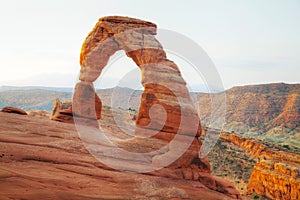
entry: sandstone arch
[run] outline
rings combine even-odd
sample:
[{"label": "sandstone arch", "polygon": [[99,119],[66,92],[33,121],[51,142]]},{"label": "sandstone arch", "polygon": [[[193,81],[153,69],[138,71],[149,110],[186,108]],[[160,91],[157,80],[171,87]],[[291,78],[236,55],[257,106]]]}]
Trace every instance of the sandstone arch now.
[{"label": "sandstone arch", "polygon": [[[79,108],[73,111],[76,116],[92,119],[99,119],[101,116],[101,102],[94,90],[93,83],[99,76],[102,70],[106,65],[111,55],[120,50],[124,50],[127,56],[131,58],[141,70],[142,74],[142,82],[144,89],[135,126],[149,130],[162,130],[155,137],[171,140],[176,133],[200,136],[201,130],[200,120],[194,107],[187,89],[186,85],[176,64],[167,58],[162,46],[155,37],[156,33],[156,24],[149,22],[127,17],[111,16],[109,17],[100,18],[98,22],[89,34],[84,42],[81,50],[80,59],[81,70],[79,79],[82,81],[76,84],[73,100],[74,107]],[[164,124],[160,118],[159,113],[150,119],[149,114],[149,109],[155,104],[163,106],[168,116]],[[183,104],[179,105],[178,96],[182,99]],[[188,122],[183,126],[179,127],[182,121]],[[96,106],[93,108],[94,101],[96,97]],[[196,124],[196,131],[192,126]],[[96,113],[91,112],[96,109]],[[172,89],[168,88],[171,84]]]}]

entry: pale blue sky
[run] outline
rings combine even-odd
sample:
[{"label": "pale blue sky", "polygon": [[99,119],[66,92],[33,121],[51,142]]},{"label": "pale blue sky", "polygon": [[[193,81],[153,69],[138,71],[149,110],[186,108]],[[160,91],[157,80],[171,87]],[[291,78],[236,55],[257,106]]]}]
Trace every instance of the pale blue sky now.
[{"label": "pale blue sky", "polygon": [[[185,35],[196,42],[204,49],[214,62],[222,78],[225,88],[240,85],[274,82],[285,82],[289,83],[300,82],[300,1],[284,0],[278,1],[274,0],[240,1],[236,0],[220,1],[155,1],[138,1],[88,0],[84,1],[68,0],[53,0],[49,1],[31,0],[22,1],[10,0],[4,1],[0,0],[0,55],[1,65],[0,84],[21,85],[72,86],[74,78],[79,71],[79,52],[84,39],[100,17],[108,15],[120,15],[134,17],[151,21],[157,24],[159,28],[172,30]],[[107,80],[118,78],[116,73],[111,75]],[[124,59],[124,66],[134,64]],[[60,77],[59,81],[51,77]]]}]

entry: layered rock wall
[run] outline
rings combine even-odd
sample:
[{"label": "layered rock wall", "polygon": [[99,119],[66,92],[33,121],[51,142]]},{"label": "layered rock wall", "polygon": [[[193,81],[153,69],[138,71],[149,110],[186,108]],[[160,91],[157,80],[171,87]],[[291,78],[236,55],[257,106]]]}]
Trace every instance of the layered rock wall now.
[{"label": "layered rock wall", "polygon": [[286,200],[294,200],[300,198],[300,156],[296,154],[292,153],[275,150],[271,149],[260,143],[251,139],[245,138],[232,134],[222,133],[221,138],[234,144],[245,149],[251,156],[258,159],[250,178],[247,187],[247,193],[251,194],[254,192],[258,194],[267,196],[269,198],[279,200],[283,199]]},{"label": "layered rock wall", "polygon": [[272,199],[281,200],[293,200],[300,199],[300,173],[299,166],[295,166],[295,165],[272,160],[262,160],[256,164],[253,171],[248,184],[247,189],[248,193],[252,193],[254,192],[258,194],[262,194]]}]

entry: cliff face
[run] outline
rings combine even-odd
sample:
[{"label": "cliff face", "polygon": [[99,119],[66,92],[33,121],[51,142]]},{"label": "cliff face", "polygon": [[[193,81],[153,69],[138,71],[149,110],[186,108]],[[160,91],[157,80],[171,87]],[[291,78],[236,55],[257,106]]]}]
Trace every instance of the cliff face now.
[{"label": "cliff face", "polygon": [[254,192],[258,194],[262,194],[272,199],[281,200],[295,200],[300,198],[300,174],[299,165],[294,165],[290,163],[283,163],[279,161],[269,160],[262,160],[256,164],[253,171],[248,184],[247,189],[249,193]]},{"label": "cliff face", "polygon": [[[284,106],[281,111],[281,113],[268,124],[268,128],[270,128],[280,126],[285,126],[289,128],[295,128],[299,126],[300,112],[300,102],[299,100],[300,96],[299,92],[295,92],[287,94],[286,100]],[[297,111],[298,109],[298,113]]]},{"label": "cliff face", "polygon": [[247,190],[249,194],[254,192],[258,194],[264,195],[272,199],[278,199],[292,200],[300,198],[300,157],[299,155],[270,148],[252,139],[242,138],[234,134],[230,134],[222,133],[221,138],[234,144],[245,149],[249,154],[255,158],[258,158],[259,162],[255,166],[252,173],[248,183]]},{"label": "cliff face", "polygon": [[259,158],[277,160],[300,164],[300,155],[288,152],[278,150],[276,147],[273,150],[272,147],[268,147],[253,139],[245,138],[239,136],[234,134],[228,134],[223,132],[220,137],[232,143],[245,149],[247,153],[251,154],[254,158]]}]

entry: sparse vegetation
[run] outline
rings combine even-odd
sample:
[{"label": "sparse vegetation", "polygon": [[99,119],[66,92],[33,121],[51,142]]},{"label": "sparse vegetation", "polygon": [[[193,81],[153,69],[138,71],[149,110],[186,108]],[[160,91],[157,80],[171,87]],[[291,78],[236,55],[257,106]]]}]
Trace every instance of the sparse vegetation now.
[{"label": "sparse vegetation", "polygon": [[247,188],[247,184],[252,172],[252,170],[256,162],[256,161],[250,158],[243,149],[221,139],[219,139],[212,151],[208,155],[209,160],[212,167],[212,174],[218,176],[222,177],[233,183],[238,190],[242,193],[245,192],[245,188]]}]

